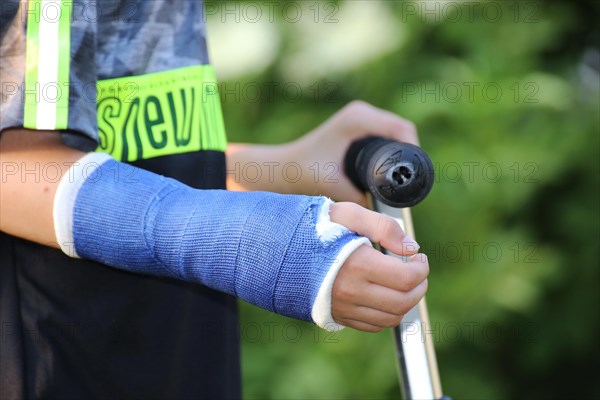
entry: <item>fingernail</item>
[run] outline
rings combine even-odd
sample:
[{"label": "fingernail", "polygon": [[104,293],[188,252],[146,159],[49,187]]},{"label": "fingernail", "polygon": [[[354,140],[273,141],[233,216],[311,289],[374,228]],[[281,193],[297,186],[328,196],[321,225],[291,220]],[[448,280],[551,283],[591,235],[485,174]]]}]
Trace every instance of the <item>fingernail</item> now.
[{"label": "fingernail", "polygon": [[418,243],[408,236],[407,237],[406,235],[402,241],[403,249],[405,249],[409,251],[409,252],[416,253],[420,247]]}]

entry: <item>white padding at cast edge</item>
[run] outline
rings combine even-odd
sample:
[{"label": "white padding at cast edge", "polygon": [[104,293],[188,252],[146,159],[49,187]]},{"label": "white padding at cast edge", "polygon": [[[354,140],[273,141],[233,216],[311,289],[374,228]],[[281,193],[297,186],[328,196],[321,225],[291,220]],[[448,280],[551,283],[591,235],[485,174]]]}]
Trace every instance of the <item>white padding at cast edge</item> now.
[{"label": "white padding at cast edge", "polygon": [[54,199],[53,212],[53,217],[57,241],[62,251],[70,257],[79,258],[75,249],[73,235],[73,212],[76,200],[79,190],[88,177],[101,165],[113,157],[105,153],[96,152],[92,152],[87,154],[73,164],[60,180]]},{"label": "white padding at cast edge", "polygon": [[[360,237],[346,244],[342,249],[330,267],[319,289],[311,310],[311,316],[314,322],[320,327],[329,331],[339,331],[345,327],[335,322],[331,313],[332,293],[333,285],[339,271],[349,256],[360,246],[364,244],[372,246],[371,242],[366,237]],[[333,240],[342,234],[343,230],[347,229],[342,225],[332,222],[329,215],[330,207],[333,203],[329,198],[323,205],[316,225],[317,235],[322,242]]]}]

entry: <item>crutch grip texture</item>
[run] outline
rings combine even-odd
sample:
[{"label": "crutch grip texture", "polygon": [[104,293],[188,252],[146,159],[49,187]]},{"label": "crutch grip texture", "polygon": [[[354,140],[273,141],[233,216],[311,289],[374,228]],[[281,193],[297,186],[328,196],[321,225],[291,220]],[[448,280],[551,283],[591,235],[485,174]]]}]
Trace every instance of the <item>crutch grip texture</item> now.
[{"label": "crutch grip texture", "polygon": [[376,136],[371,136],[353,142],[347,151],[344,162],[345,172],[358,189],[370,192],[375,198],[390,206],[400,208],[415,206],[426,197],[432,188],[434,180],[434,169],[432,161],[420,147],[414,145]]}]

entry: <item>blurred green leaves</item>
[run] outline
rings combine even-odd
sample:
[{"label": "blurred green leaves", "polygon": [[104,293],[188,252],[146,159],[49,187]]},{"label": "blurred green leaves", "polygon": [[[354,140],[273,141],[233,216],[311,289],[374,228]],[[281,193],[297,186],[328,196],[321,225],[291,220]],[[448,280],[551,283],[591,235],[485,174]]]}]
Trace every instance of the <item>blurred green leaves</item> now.
[{"label": "blurred green leaves", "polygon": [[[598,2],[537,1],[425,2],[375,1],[321,2],[294,2],[302,15],[295,21],[287,2],[272,2],[272,21],[265,7],[261,18],[251,21],[242,9],[258,2],[213,3],[218,11],[230,6],[231,13],[214,12],[208,20],[210,47],[228,55],[214,57],[218,75],[223,70],[221,92],[229,140],[281,144],[306,133],[352,99],[359,98],[395,112],[417,123],[422,144],[436,165],[437,181],[429,198],[414,209],[417,238],[432,264],[428,300],[444,389],[453,398],[566,398],[600,396],[598,379],[599,335],[599,134],[599,37],[595,23],[598,12]],[[315,337],[315,328],[242,304],[243,369],[246,398],[399,398],[390,332],[373,335],[345,330],[326,339],[323,331]],[[210,34],[232,30],[242,32],[225,42]],[[302,331],[299,340],[283,334],[286,323]],[[244,54],[262,54],[262,63],[248,57],[248,73],[244,73]],[[257,325],[260,339],[243,330]],[[234,61],[241,63],[234,68],[218,68]],[[269,338],[269,325],[276,332]]]}]

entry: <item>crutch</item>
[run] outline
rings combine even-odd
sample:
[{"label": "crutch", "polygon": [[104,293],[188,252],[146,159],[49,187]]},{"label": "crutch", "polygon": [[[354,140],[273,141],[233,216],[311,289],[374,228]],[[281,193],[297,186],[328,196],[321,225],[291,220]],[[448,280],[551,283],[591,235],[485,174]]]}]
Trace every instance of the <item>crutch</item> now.
[{"label": "crutch", "polygon": [[[414,229],[409,208],[424,199],[431,189],[434,179],[433,164],[425,152],[417,146],[380,137],[372,136],[354,142],[347,152],[344,163],[345,172],[356,186],[367,193],[370,208],[395,218],[410,237],[415,238]],[[430,335],[425,334],[430,327],[425,297],[405,315],[400,325],[394,328],[393,332],[399,380],[403,398],[407,400],[436,399],[448,399],[442,392],[434,347]],[[388,253],[385,248],[381,248],[381,252]]]}]

